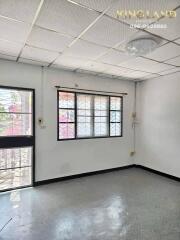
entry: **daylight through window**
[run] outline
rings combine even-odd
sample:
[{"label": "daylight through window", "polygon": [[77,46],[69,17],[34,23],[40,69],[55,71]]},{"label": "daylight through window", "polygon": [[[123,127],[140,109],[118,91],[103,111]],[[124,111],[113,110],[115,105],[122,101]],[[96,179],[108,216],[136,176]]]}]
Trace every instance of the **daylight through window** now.
[{"label": "daylight through window", "polygon": [[58,140],[79,139],[89,138],[112,137],[122,137],[122,103],[123,99],[119,96],[112,96],[82,93],[72,92],[58,91]]}]

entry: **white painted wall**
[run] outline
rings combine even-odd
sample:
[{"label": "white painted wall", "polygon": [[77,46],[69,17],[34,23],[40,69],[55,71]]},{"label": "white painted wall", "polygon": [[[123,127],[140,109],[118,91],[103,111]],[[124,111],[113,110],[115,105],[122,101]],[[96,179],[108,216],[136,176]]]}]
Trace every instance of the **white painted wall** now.
[{"label": "white painted wall", "polygon": [[175,74],[145,81],[138,84],[137,101],[137,111],[139,124],[137,125],[136,152],[137,150],[136,159],[136,163],[166,173],[179,177],[180,177],[180,73]]},{"label": "white painted wall", "polygon": [[[45,69],[44,74],[44,84],[42,89],[41,82],[41,67],[29,65],[8,61],[0,60],[0,85],[35,88],[36,92],[36,181],[54,178],[76,174],[128,165],[133,163],[133,158],[128,154],[132,150],[133,142],[133,136],[131,116],[133,110],[134,100],[134,83],[129,81],[123,81],[116,79],[112,79],[97,77],[90,75],[80,74],[54,69]],[[74,87],[75,84],[78,84],[80,88],[92,89],[121,92],[127,92],[129,95],[124,97],[124,124],[123,128],[124,136],[120,138],[94,139],[58,142],[57,139],[57,93],[54,87],[56,85]],[[44,117],[46,128],[42,129],[37,125],[37,120],[42,114],[41,104],[42,92],[44,97],[43,105],[44,107]]]}]

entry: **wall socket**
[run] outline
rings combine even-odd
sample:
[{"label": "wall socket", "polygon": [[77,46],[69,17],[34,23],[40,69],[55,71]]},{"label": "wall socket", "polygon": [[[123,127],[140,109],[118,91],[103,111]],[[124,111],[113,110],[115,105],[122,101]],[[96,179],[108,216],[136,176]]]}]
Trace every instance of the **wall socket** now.
[{"label": "wall socket", "polygon": [[135,151],[131,151],[130,154],[130,156],[134,156],[135,155]]},{"label": "wall socket", "polygon": [[44,124],[44,119],[40,117],[39,119],[38,117],[38,123],[41,129],[45,129],[46,127]]},{"label": "wall socket", "polygon": [[134,118],[135,120],[136,116],[136,112],[133,112],[132,114],[132,118]]},{"label": "wall socket", "polygon": [[39,125],[42,125],[43,121],[43,118],[38,118],[38,121]]}]

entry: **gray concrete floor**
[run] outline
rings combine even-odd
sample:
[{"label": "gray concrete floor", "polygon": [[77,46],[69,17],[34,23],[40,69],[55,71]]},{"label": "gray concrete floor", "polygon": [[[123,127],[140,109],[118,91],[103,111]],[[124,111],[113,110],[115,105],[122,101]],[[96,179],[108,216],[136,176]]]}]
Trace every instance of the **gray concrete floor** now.
[{"label": "gray concrete floor", "polygon": [[145,171],[140,169],[128,169],[125,170],[87,177],[51,184],[29,189],[0,194],[0,230],[8,220],[9,222],[0,233],[0,240],[86,240],[176,240],[180,240],[180,183]]}]

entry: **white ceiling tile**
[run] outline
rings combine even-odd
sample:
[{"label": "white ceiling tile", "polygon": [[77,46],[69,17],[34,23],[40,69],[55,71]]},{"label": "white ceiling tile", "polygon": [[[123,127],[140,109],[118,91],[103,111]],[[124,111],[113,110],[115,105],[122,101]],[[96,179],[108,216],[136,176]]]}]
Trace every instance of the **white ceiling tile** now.
[{"label": "white ceiling tile", "polygon": [[103,72],[105,73],[120,77],[123,79],[125,79],[134,80],[139,78],[139,79],[147,75],[147,73],[139,71],[135,71],[128,69],[120,67],[112,66],[108,68]]},{"label": "white ceiling tile", "polygon": [[173,68],[169,70],[164,71],[157,73],[160,75],[164,75],[176,72],[180,71],[180,67],[177,67]]},{"label": "white ceiling tile", "polygon": [[46,49],[54,51],[61,52],[72,42],[74,38],[60,34],[56,32],[40,28],[36,27],[34,27],[28,39],[27,44],[37,47]]},{"label": "white ceiling tile", "polygon": [[170,59],[171,60],[166,61],[166,63],[171,64],[175,66],[180,66],[180,56],[178,56],[178,57]]},{"label": "white ceiling tile", "polygon": [[50,64],[46,62],[45,62],[30,60],[32,59],[19,58],[18,62],[30,64],[35,65],[43,66],[47,66]]},{"label": "white ceiling tile", "polygon": [[123,77],[128,78],[129,78],[133,79],[142,77],[148,74],[140,71],[134,71],[126,68],[114,66],[109,66],[105,69],[104,73],[105,73],[109,74]]},{"label": "white ceiling tile", "polygon": [[40,2],[40,0],[0,0],[0,15],[2,15],[11,18],[26,22],[32,22],[33,18],[34,18],[35,14]]},{"label": "white ceiling tile", "polygon": [[52,64],[51,67],[60,69],[64,70],[73,71],[77,69],[74,67],[69,67],[61,65],[56,64]]},{"label": "white ceiling tile", "polygon": [[172,68],[173,67],[165,64],[159,63],[158,63],[154,61],[148,59],[144,59],[144,58],[139,57],[134,59],[133,59],[129,61],[124,62],[119,64],[120,66],[125,67],[132,69],[138,70],[151,73],[158,73],[158,72]]},{"label": "white ceiling tile", "polygon": [[87,26],[99,16],[99,14],[92,10],[87,9],[79,6],[67,1],[68,0],[60,0],[62,1],[56,0],[46,0],[42,7],[41,11],[38,18],[36,22],[37,25],[62,33],[65,33],[70,35],[75,36],[79,35]]},{"label": "white ceiling tile", "polygon": [[121,76],[123,71],[124,71],[124,69],[120,67],[116,66],[111,66],[109,65],[104,71],[104,73],[114,75]]},{"label": "white ceiling tile", "polygon": [[0,38],[0,52],[3,54],[5,54],[13,56],[18,56],[19,53],[23,46],[23,44],[19,43],[9,42],[11,41],[1,40]]},{"label": "white ceiling tile", "polygon": [[107,69],[107,64],[105,64],[93,61],[90,61],[86,63],[85,66],[82,67],[82,69],[94,72],[99,72],[97,73],[105,71],[106,67]]},{"label": "white ceiling tile", "polygon": [[164,61],[173,57],[180,55],[180,46],[177,45],[173,43],[168,43],[156,49],[152,52],[146,55],[146,57],[157,60],[158,61]]},{"label": "white ceiling tile", "polygon": [[141,78],[147,76],[149,73],[138,71],[127,71],[129,72],[122,74],[127,77],[134,78],[134,79],[137,78]]},{"label": "white ceiling tile", "polygon": [[107,51],[108,49],[108,48],[91,43],[86,41],[82,40],[79,39],[74,45],[65,51],[65,55],[69,56],[80,57],[84,57],[89,59],[93,59],[98,57],[101,54]]},{"label": "white ceiling tile", "polygon": [[97,0],[99,1],[95,0],[72,0],[75,2],[91,9],[93,9],[97,11],[102,12],[109,7],[114,0]]},{"label": "white ceiling tile", "polygon": [[95,75],[93,76],[100,74],[98,72],[94,72],[90,70],[78,69],[77,68],[76,72],[81,73]]},{"label": "white ceiling tile", "polygon": [[180,38],[174,41],[177,43],[180,44]]},{"label": "white ceiling tile", "polygon": [[116,51],[118,50],[111,49],[111,50],[107,52],[108,53],[104,55],[97,60],[99,61],[110,64],[115,65],[116,65],[124,61],[126,61],[132,59],[133,57],[124,52]]},{"label": "white ceiling tile", "polygon": [[53,64],[56,65],[57,65],[70,68],[83,68],[83,66],[85,66],[88,61],[87,59],[83,58],[71,57],[73,56],[69,57],[71,56],[60,55],[62,56],[59,56]]},{"label": "white ceiling tile", "polygon": [[116,20],[114,20],[106,16],[104,16],[98,20],[93,27],[88,30],[82,37],[84,39],[89,41],[94,42],[100,45],[109,46],[107,47],[112,47],[117,44],[126,40],[129,39],[130,36],[136,32],[136,30],[132,29]]},{"label": "white ceiling tile", "polygon": [[177,14],[176,18],[163,18],[161,19],[156,23],[161,24],[166,24],[167,26],[167,28],[148,28],[147,30],[152,33],[160,36],[165,38],[169,40],[172,40],[177,38],[180,37],[180,29],[179,25],[180,19],[180,9],[176,10]]},{"label": "white ceiling tile", "polygon": [[51,62],[58,56],[58,53],[37,48],[26,46],[25,46],[22,52],[21,57],[24,58],[25,58],[37,61],[48,62],[50,63]]},{"label": "white ceiling tile", "polygon": [[[117,10],[131,10],[131,11],[135,10],[139,10],[143,9],[144,10],[148,10],[152,12],[155,11],[167,10],[171,10],[175,8],[179,5],[179,0],[156,0],[148,0],[150,1],[144,0],[117,0],[107,13],[109,15],[115,18],[117,17]],[[132,23],[136,23],[137,18],[128,19],[130,18],[120,18],[120,20],[130,24]],[[145,21],[148,23],[154,22],[154,18],[152,18]]]},{"label": "white ceiling tile", "polygon": [[160,76],[161,75],[155,74],[149,74],[145,76],[141,79],[144,80],[146,80],[156,78]]},{"label": "white ceiling tile", "polygon": [[3,39],[11,41],[20,42],[24,42],[26,40],[30,27],[30,26],[31,25],[20,22],[4,19],[5,18],[0,17],[0,39]]},{"label": "white ceiling tile", "polygon": [[98,76],[105,77],[113,78],[112,77],[113,75],[106,73],[99,73]]},{"label": "white ceiling tile", "polygon": [[12,56],[0,53],[0,59],[3,59],[16,61],[17,57],[16,56]]}]

